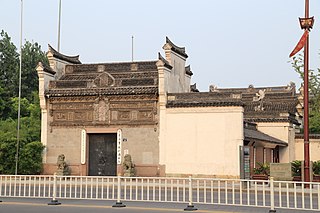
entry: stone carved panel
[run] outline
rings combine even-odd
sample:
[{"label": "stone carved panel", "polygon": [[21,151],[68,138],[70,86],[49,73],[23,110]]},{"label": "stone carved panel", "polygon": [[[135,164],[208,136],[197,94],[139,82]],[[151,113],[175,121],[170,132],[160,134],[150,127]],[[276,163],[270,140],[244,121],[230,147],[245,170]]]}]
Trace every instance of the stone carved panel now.
[{"label": "stone carved panel", "polygon": [[114,86],[115,82],[115,78],[113,76],[106,72],[104,72],[100,74],[94,79],[93,84],[97,87],[103,87]]},{"label": "stone carved panel", "polygon": [[56,121],[67,121],[68,115],[67,117],[67,113],[60,112],[56,112],[54,113],[53,114],[53,120]]},{"label": "stone carved panel", "polygon": [[119,111],[118,114],[118,120],[127,121],[128,121],[132,118],[131,117],[130,115],[131,115],[130,111]]},{"label": "stone carved panel", "polygon": [[94,119],[95,121],[104,122],[108,120],[108,113],[107,100],[106,100],[102,97],[98,99],[94,105]]},{"label": "stone carved panel", "polygon": [[77,99],[72,99],[72,101],[67,101],[63,98],[59,99],[60,98],[53,99],[55,100],[50,99],[51,103],[49,106],[50,114],[52,117],[52,121],[53,125],[59,125],[64,126],[73,125],[78,123],[79,124],[91,122],[93,121],[93,107],[94,103],[92,102],[81,102],[81,100]]},{"label": "stone carved panel", "polygon": [[65,110],[86,109],[86,110],[88,109],[92,109],[93,107],[93,103],[62,103],[58,104],[53,104],[53,110]]},{"label": "stone carved panel", "polygon": [[110,103],[110,108],[115,109],[134,109],[149,108],[153,108],[155,104],[153,103],[155,102],[120,102],[116,103]]},{"label": "stone carved panel", "polygon": [[152,121],[154,116],[154,115],[152,111],[140,111],[138,114],[138,119],[141,120],[147,120]]},{"label": "stone carved panel", "polygon": [[66,112],[54,111],[53,114],[53,122],[61,122],[66,124],[69,122],[92,122],[92,117],[93,119],[92,112],[85,112],[87,111],[79,112]]},{"label": "stone carved panel", "polygon": [[104,72],[105,70],[105,66],[103,65],[98,65],[97,70],[99,72]]},{"label": "stone carved panel", "polygon": [[111,111],[111,120],[118,120],[118,112],[116,111]]},{"label": "stone carved panel", "polygon": [[138,111],[132,111],[132,120],[138,120]]},{"label": "stone carved panel", "polygon": [[73,73],[73,66],[67,65],[66,68],[66,73],[68,74]]}]

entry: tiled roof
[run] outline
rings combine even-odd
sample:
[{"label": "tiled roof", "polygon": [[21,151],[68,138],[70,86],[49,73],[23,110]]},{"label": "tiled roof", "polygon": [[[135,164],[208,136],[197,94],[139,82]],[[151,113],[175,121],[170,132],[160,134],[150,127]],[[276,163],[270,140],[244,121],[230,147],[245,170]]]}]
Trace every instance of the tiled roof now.
[{"label": "tiled roof", "polygon": [[75,74],[85,73],[86,74],[90,73],[103,72],[103,71],[113,73],[125,72],[142,71],[153,71],[157,70],[156,61],[141,61],[137,62],[124,62],[106,63],[86,64],[72,65],[68,65],[66,66],[66,70]]},{"label": "tiled roof", "polygon": [[155,94],[158,92],[158,88],[155,86],[150,86],[146,87],[120,87],[100,88],[94,88],[96,89],[88,88],[84,88],[60,89],[50,90],[45,92],[45,95],[50,96],[58,97],[59,96],[69,96],[98,95],[112,95],[133,94]]},{"label": "tiled roof", "polygon": [[287,143],[283,141],[266,134],[258,130],[251,129],[245,128],[244,129],[244,135],[245,139],[254,139],[275,144],[283,146],[288,146],[288,143]]},{"label": "tiled roof", "polygon": [[169,108],[190,107],[201,107],[222,106],[243,106],[243,102],[242,101],[236,98],[228,97],[229,98],[223,97],[218,97],[213,94],[207,93],[200,93],[196,92],[198,93],[170,93],[166,96],[168,97],[167,106]]},{"label": "tiled roof", "polygon": [[56,59],[57,58],[70,63],[75,64],[81,64],[80,60],[79,59],[79,55],[75,56],[67,56],[62,54],[57,51],[50,45],[48,45],[49,49],[49,53],[50,51]]},{"label": "tiled roof", "polygon": [[296,107],[299,102],[295,90],[295,84],[291,84],[287,86],[271,87],[265,87],[255,88],[251,85],[247,88],[232,88],[222,89],[214,87],[210,87],[211,93],[218,95],[226,96],[234,94],[239,94],[244,105],[244,119],[248,121],[255,122],[285,122],[289,121],[294,123],[299,124],[295,117],[296,111]]},{"label": "tiled roof", "polygon": [[[320,139],[320,134],[309,134],[309,139]],[[304,139],[304,135],[302,134],[295,134],[295,138],[298,139]]]},{"label": "tiled roof", "polygon": [[66,65],[65,74],[58,79],[49,83],[49,88],[45,94],[58,96],[81,95],[104,94],[132,94],[153,93],[158,93],[158,73],[156,63],[158,61],[144,61],[142,62],[127,62],[111,63],[89,64]]}]

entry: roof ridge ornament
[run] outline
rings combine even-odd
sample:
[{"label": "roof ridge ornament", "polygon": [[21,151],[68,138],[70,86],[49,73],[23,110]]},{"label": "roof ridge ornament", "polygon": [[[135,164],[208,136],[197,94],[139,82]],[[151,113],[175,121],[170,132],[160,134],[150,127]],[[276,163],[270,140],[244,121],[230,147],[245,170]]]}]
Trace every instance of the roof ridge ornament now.
[{"label": "roof ridge ornament", "polygon": [[70,63],[75,64],[81,64],[81,61],[79,59],[79,55],[73,56],[68,56],[61,53],[56,50],[49,44],[48,45],[48,53],[51,53],[53,57],[57,58]]},{"label": "roof ridge ornament", "polygon": [[171,48],[170,49],[176,53],[186,58],[188,58],[188,55],[186,54],[185,47],[180,47],[174,44],[168,37],[167,35],[166,38],[166,44],[170,45]]},{"label": "roof ridge ornament", "polygon": [[193,74],[193,72],[191,70],[191,66],[189,65],[185,67],[185,73],[190,76],[194,75]]},{"label": "roof ridge ornament", "polygon": [[158,59],[164,63],[164,66],[170,69],[172,69],[172,67],[168,61],[162,56],[160,52],[158,52]]},{"label": "roof ridge ornament", "polygon": [[261,90],[261,88],[256,94],[256,95],[257,96],[253,97],[253,101],[256,102],[258,102],[259,100],[260,104],[259,105],[254,107],[254,110],[257,111],[263,111],[266,109],[263,106],[263,100],[265,97],[266,89]]}]

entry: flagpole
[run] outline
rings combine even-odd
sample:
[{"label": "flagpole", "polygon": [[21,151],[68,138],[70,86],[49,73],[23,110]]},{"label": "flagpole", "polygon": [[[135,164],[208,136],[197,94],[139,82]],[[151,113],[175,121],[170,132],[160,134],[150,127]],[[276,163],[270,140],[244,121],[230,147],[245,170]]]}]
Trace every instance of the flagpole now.
[{"label": "flagpole", "polygon": [[[309,68],[309,35],[306,39],[306,42],[304,48],[304,172],[305,182],[310,182],[310,165],[309,138],[309,74],[308,76]],[[309,0],[305,0],[305,19],[309,19]],[[305,30],[311,30],[309,29],[313,27],[312,26],[308,26]]]},{"label": "flagpole", "polygon": [[18,111],[17,130],[17,142],[16,146],[15,167],[15,175],[19,174],[18,173],[18,165],[19,155],[20,137],[20,117],[21,111],[20,113],[21,103],[21,83],[22,65],[22,39],[23,21],[23,0],[21,0],[21,5],[20,30],[20,58],[19,77],[19,87],[18,106]]},{"label": "flagpole", "polygon": [[59,10],[58,25],[58,40],[57,51],[60,52],[60,35],[61,21],[61,0],[59,0]]}]

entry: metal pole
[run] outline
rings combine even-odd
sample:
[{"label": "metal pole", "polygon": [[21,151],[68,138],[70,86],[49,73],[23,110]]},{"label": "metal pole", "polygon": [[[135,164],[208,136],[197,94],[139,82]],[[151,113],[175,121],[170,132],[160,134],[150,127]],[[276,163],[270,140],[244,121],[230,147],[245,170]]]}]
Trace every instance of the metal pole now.
[{"label": "metal pole", "polygon": [[134,40],[134,36],[132,34],[132,63],[134,60],[134,45],[133,47]]},{"label": "metal pole", "polygon": [[270,208],[269,213],[271,213],[276,212],[275,208],[274,195],[274,178],[272,177],[270,177]]},{"label": "metal pole", "polygon": [[47,204],[50,205],[61,205],[61,203],[57,201],[59,200],[56,199],[57,189],[57,175],[58,174],[54,173],[53,180],[53,185],[52,200]]},{"label": "metal pole", "polygon": [[[306,38],[306,42],[304,48],[304,172],[305,182],[310,182],[310,168],[309,161],[310,163],[309,143],[309,102],[308,104],[309,98],[309,79],[308,75],[309,67],[309,36]],[[309,18],[309,0],[305,0],[305,18]]]},{"label": "metal pole", "polygon": [[18,111],[17,130],[17,142],[16,146],[15,167],[15,175],[19,174],[18,173],[18,163],[19,155],[20,137],[20,119],[21,109],[20,111],[21,105],[21,84],[22,66],[22,39],[23,21],[23,0],[21,0],[21,5],[20,30],[20,57],[19,76],[19,85],[18,104]]},{"label": "metal pole", "polygon": [[119,175],[117,177],[117,200],[115,204],[111,206],[114,207],[126,207],[126,205],[121,202],[121,179]]},{"label": "metal pole", "polygon": [[57,51],[60,52],[60,35],[61,21],[61,0],[59,0],[59,11],[58,26],[58,42]]},{"label": "metal pole", "polygon": [[188,186],[189,190],[188,188],[189,194],[189,201],[187,207],[183,210],[186,211],[195,211],[198,209],[194,207],[193,202],[193,197],[192,192],[193,194],[192,185],[192,178],[193,177],[189,176],[189,188]]}]

